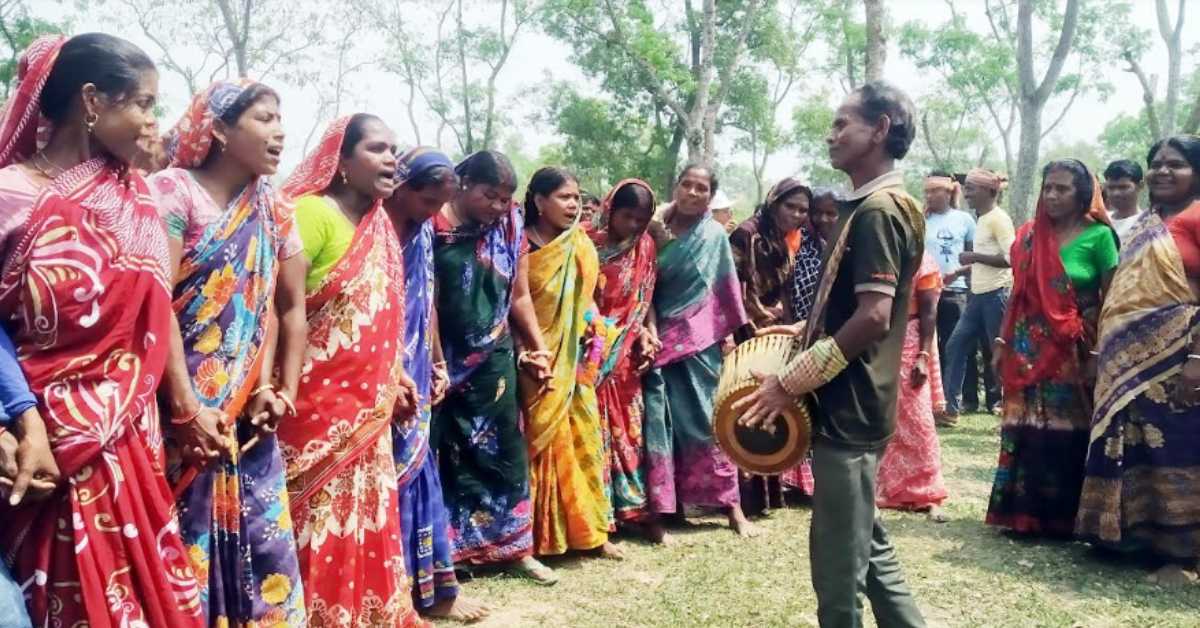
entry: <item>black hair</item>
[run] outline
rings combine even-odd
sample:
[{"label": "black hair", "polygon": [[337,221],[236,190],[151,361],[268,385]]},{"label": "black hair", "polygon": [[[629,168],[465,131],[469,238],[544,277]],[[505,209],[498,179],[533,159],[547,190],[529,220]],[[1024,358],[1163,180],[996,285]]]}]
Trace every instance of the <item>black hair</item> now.
[{"label": "black hair", "polygon": [[710,186],[710,196],[715,195],[719,188],[719,181],[715,170],[713,166],[704,164],[697,162],[692,162],[685,165],[676,178],[675,183],[676,187],[688,173],[694,170],[703,170],[709,174]]},{"label": "black hair", "polygon": [[915,108],[911,100],[904,92],[885,81],[872,81],[864,84],[855,90],[860,100],[860,114],[864,120],[874,123],[886,115],[891,123],[884,144],[885,151],[895,159],[901,159],[905,157],[915,138]]},{"label": "black hair", "polygon": [[946,170],[938,169],[930,172],[928,176],[931,177],[942,177],[954,179],[954,175]]},{"label": "black hair", "polygon": [[1165,146],[1169,146],[1180,152],[1193,169],[1193,196],[1200,195],[1200,136],[1185,134],[1181,134],[1159,140],[1152,146],[1147,156],[1147,163],[1148,167],[1157,153]]},{"label": "black hair", "polygon": [[564,168],[553,166],[547,166],[539,169],[534,173],[526,187],[526,191],[524,203],[526,223],[530,225],[537,224],[540,216],[535,200],[536,195],[549,196],[569,181],[578,182],[577,177],[572,173]]},{"label": "black hair", "polygon": [[497,151],[489,150],[481,150],[470,155],[464,159],[455,167],[454,171],[460,178],[464,186],[475,184],[482,184],[494,186],[504,186],[515,190],[517,186],[517,179],[515,170],[506,155]]},{"label": "black hair", "polygon": [[836,203],[841,201],[844,197],[844,193],[838,188],[830,186],[819,186],[812,189],[812,198],[811,202],[815,205],[817,201],[828,199],[832,200]]},{"label": "black hair", "polygon": [[250,108],[264,98],[273,98],[277,103],[281,103],[281,99],[278,93],[272,88],[260,83],[254,83],[243,90],[229,107],[218,119],[229,127],[235,126],[242,115]]},{"label": "black hair", "polygon": [[127,98],[137,87],[142,73],[147,70],[155,70],[155,65],[148,55],[137,46],[123,39],[102,33],[85,33],[73,37],[63,44],[43,87],[40,103],[41,113],[52,122],[60,123],[65,120],[76,97],[85,84],[94,84],[99,92],[117,101]]},{"label": "black hair", "polygon": [[653,196],[649,189],[643,185],[632,182],[628,182],[616,190],[612,197],[610,211],[625,208],[638,208],[644,205],[649,206],[650,211],[654,212],[653,201]]},{"label": "black hair", "polygon": [[600,199],[593,194],[585,191],[581,193],[581,205],[594,204],[600,204]]},{"label": "black hair", "polygon": [[440,165],[426,169],[416,176],[405,181],[404,185],[410,189],[416,191],[421,191],[433,185],[439,185],[449,181],[456,183],[458,178],[453,169],[444,165]]},{"label": "black hair", "polygon": [[1044,167],[1042,173],[1043,181],[1050,172],[1057,170],[1068,172],[1072,175],[1076,204],[1082,211],[1086,211],[1090,206],[1095,191],[1094,178],[1086,166],[1080,160],[1068,158],[1049,162]]},{"label": "black hair", "polygon": [[1130,179],[1133,183],[1138,184],[1142,182],[1144,176],[1144,172],[1140,165],[1131,160],[1126,159],[1122,159],[1111,162],[1104,171],[1103,175],[1106,180],[1116,180],[1124,178]]},{"label": "black hair", "polygon": [[363,113],[356,113],[349,119],[340,150],[340,155],[344,160],[352,156],[355,148],[362,140],[365,134],[365,127],[370,122],[378,122],[383,125],[383,120],[373,114]]}]

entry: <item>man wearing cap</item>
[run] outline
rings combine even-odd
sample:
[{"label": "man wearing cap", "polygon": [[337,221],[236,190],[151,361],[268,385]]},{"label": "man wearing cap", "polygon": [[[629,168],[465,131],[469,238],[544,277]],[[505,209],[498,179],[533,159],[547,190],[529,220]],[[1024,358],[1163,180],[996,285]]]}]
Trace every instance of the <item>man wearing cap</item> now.
[{"label": "man wearing cap", "polygon": [[722,190],[718,190],[713,196],[710,202],[709,208],[712,213],[713,218],[725,228],[726,232],[731,234],[737,228],[737,222],[733,220],[732,208],[733,204],[728,195]]},{"label": "man wearing cap", "polygon": [[1009,214],[996,206],[1006,181],[1002,176],[989,170],[975,168],[968,173],[963,190],[968,205],[975,211],[978,218],[973,250],[960,253],[959,260],[962,265],[971,265],[970,294],[967,305],[946,346],[947,360],[943,377],[946,402],[945,422],[956,421],[961,408],[960,399],[968,357],[980,343],[989,343],[998,336],[1013,280],[1009,259],[1010,250],[1015,238],[1015,229]]}]

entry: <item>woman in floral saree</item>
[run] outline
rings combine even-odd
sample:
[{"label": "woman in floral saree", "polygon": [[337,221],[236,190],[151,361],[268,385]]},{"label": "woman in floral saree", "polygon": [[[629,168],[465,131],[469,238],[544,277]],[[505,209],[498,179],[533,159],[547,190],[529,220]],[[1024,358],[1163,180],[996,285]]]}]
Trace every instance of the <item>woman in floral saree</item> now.
[{"label": "woman in floral saree", "polygon": [[296,203],[296,219],[309,265],[306,301],[308,340],[296,402],[296,417],[279,423],[278,434],[285,460],[307,610],[312,624],[347,626],[408,626],[424,624],[413,609],[402,549],[396,472],[390,427],[395,413],[406,418],[414,409],[415,388],[403,369],[404,278],[401,247],[393,225],[382,207],[382,200],[394,193],[395,136],[378,118],[363,113],[335,120],[313,153],[307,156],[283,186],[283,197]]},{"label": "woman in floral saree", "polygon": [[[539,381],[549,380],[551,352],[546,351],[529,293],[529,268],[522,211],[511,203],[517,180],[510,162],[502,153],[482,150],[464,159],[456,168],[461,183],[455,198],[434,218],[437,309],[440,329],[453,330],[440,336],[450,378],[450,391],[434,415],[431,440],[437,453],[445,503],[449,513],[454,560],[461,565],[501,565],[545,585],[558,581],[555,573],[532,557],[533,545],[528,456],[519,421],[517,394],[517,366]],[[519,337],[524,350],[517,351],[513,332]]]},{"label": "woman in floral saree", "polygon": [[1094,376],[1096,328],[1101,305],[1117,261],[1117,244],[1095,180],[1083,164],[1075,160],[1053,161],[1045,167],[1036,218],[1020,228],[1012,249],[1014,287],[994,357],[1004,390],[1000,452],[986,522],[1017,533],[1062,538],[1071,536],[1075,525],[1087,449]]},{"label": "woman in floral saree", "polygon": [[[218,82],[197,96],[167,139],[167,154],[172,167],[152,175],[150,185],[167,228],[175,274],[174,306],[183,344],[172,348],[166,379],[174,389],[191,389],[199,405],[220,411],[218,420],[232,426],[238,445],[218,462],[207,466],[177,464],[185,458],[174,439],[168,439],[169,478],[179,498],[181,532],[200,585],[208,623],[220,626],[305,625],[305,615],[283,465],[273,428],[294,397],[305,343],[303,246],[288,205],[279,199],[266,179],[277,169],[283,138],[277,93],[259,83]],[[269,346],[275,328],[276,308],[281,326],[278,352]],[[274,363],[280,364],[280,387],[277,393],[270,384]]]},{"label": "woman in floral saree", "polygon": [[579,186],[573,175],[559,168],[545,167],[534,173],[527,187],[525,207],[529,245],[529,289],[542,336],[552,356],[552,377],[547,384],[526,378],[521,379],[519,392],[526,423],[526,438],[529,446],[531,497],[533,509],[534,552],[538,555],[556,555],[571,551],[598,550],[603,557],[620,558],[622,554],[607,540],[613,512],[604,481],[606,459],[594,384],[605,352],[607,329],[594,307],[594,294],[600,270],[596,250],[584,228],[577,224],[580,207]]},{"label": "woman in floral saree", "polygon": [[658,515],[675,513],[676,505],[671,435],[664,415],[648,416],[645,411],[641,377],[652,364],[658,345],[652,311],[652,300],[657,268],[657,251],[653,238],[647,230],[655,209],[655,198],[649,184],[637,179],[626,179],[615,185],[602,202],[602,228],[592,234],[600,261],[600,275],[596,292],[596,306],[609,325],[609,338],[612,345],[601,371],[597,392],[602,429],[606,430],[605,440],[609,443],[608,480],[614,513],[618,523],[641,528],[651,541],[661,543],[667,539]]},{"label": "woman in floral saree", "polygon": [[405,277],[405,367],[417,387],[417,420],[393,425],[394,454],[397,469],[402,536],[408,576],[412,584],[413,602],[418,611],[428,616],[470,622],[482,619],[490,611],[485,605],[461,595],[454,569],[447,516],[437,462],[429,443],[432,407],[441,401],[449,382],[439,341],[434,301],[433,216],[451,199],[459,186],[450,158],[429,147],[414,147],[397,159],[396,192],[383,204],[395,226],[403,249]]},{"label": "woman in floral saree", "polygon": [[1192,581],[1200,554],[1200,499],[1196,492],[1200,455],[1200,178],[1200,137],[1178,136],[1157,142],[1148,153],[1148,176],[1152,209],[1141,216],[1122,245],[1121,260],[1100,318],[1100,365],[1081,502],[1075,534],[1103,547],[1151,555],[1165,563],[1156,576],[1161,583]]},{"label": "woman in floral saree", "polygon": [[[40,412],[24,416],[16,433],[37,463],[32,475],[41,502],[12,495],[0,505],[0,548],[17,581],[23,583],[33,625],[92,626],[203,626],[199,592],[179,534],[173,497],[164,475],[159,409],[155,396],[167,359],[171,333],[170,278],[167,238],[143,178],[128,167],[153,132],[158,76],[151,60],[130,42],[93,32],[68,39],[56,36],[36,40],[21,58],[18,83],[0,120],[0,210],[3,220],[4,265],[0,278],[0,309]],[[38,148],[38,126],[52,127],[44,147]],[[63,483],[56,491],[52,485],[60,471]]]},{"label": "woman in floral saree", "polygon": [[736,467],[718,447],[712,432],[713,406],[722,363],[722,347],[734,331],[747,322],[729,241],[724,228],[711,217],[707,206],[716,187],[716,176],[708,166],[688,165],[675,183],[674,201],[654,228],[658,247],[658,273],[654,298],[661,350],[645,380],[646,413],[670,425],[673,433],[677,497],[682,506],[717,508],[727,512],[731,528],[745,537],[758,532],[741,511]]}]

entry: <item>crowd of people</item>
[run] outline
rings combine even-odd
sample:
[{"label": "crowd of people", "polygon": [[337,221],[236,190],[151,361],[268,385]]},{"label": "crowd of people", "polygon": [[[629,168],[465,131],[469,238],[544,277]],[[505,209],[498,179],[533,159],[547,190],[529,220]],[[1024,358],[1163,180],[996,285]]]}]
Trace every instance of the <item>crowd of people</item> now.
[{"label": "crowd of people", "polygon": [[[937,171],[925,179],[924,207],[905,192],[897,165],[914,141],[914,108],[905,94],[882,81],[858,87],[838,108],[827,140],[831,165],[846,174],[852,189],[815,188],[794,177],[777,182],[747,221],[733,222],[712,165],[687,164],[662,205],[646,181],[626,178],[600,198],[585,194],[570,170],[543,166],[523,184],[505,154],[485,149],[456,162],[433,147],[404,148],[381,118],[363,113],[339,118],[278,188],[273,186],[285,140],[278,92],[255,80],[218,81],[200,93],[164,137],[155,121],[158,75],[148,55],[119,37],[91,34],[39,38],[22,54],[18,81],[0,119],[0,480],[0,623],[7,625],[419,626],[430,620],[477,621],[491,606],[462,592],[459,578],[500,570],[551,586],[561,575],[538,558],[573,553],[620,561],[619,530],[663,544],[691,512],[720,512],[742,537],[759,533],[749,516],[784,505],[784,493],[810,496],[812,574],[822,626],[860,626],[864,593],[880,625],[924,625],[876,508],[915,510],[946,520],[937,426],[952,428],[963,411],[992,410],[1001,416],[1001,448],[986,522],[1022,535],[1081,539],[1114,553],[1156,557],[1170,576],[1192,577],[1200,554],[1200,333],[1200,138],[1178,135],[1151,146],[1146,166],[1115,161],[1099,179],[1076,159],[1046,164],[1034,219],[1018,228],[1001,206],[1005,177],[977,167],[962,177]],[[744,427],[772,430],[781,412],[805,402],[813,413],[811,456],[779,477],[741,473],[713,438],[714,399],[724,356],[738,344],[772,332],[796,335],[801,349],[738,405]]]}]

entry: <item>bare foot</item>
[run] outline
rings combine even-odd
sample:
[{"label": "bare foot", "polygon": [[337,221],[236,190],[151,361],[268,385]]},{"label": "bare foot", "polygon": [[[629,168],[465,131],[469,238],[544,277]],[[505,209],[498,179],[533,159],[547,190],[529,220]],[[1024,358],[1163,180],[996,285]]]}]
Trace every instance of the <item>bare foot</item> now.
[{"label": "bare foot", "polygon": [[746,518],[739,504],[735,505],[729,509],[728,517],[730,528],[741,537],[746,538],[751,538],[759,536],[763,532],[762,529],[755,525]]},{"label": "bare foot", "polygon": [[654,518],[643,524],[642,528],[644,537],[652,543],[666,546],[671,544],[672,538],[658,519]]},{"label": "bare foot", "polygon": [[1149,581],[1165,586],[1182,586],[1195,583],[1198,579],[1196,572],[1186,570],[1182,567],[1176,564],[1169,564],[1163,566],[1148,577]]},{"label": "bare foot", "polygon": [[550,568],[531,556],[527,556],[511,564],[511,570],[515,573],[524,577],[528,578],[541,585],[548,586],[556,584],[559,579],[558,574]]},{"label": "bare foot", "polygon": [[444,619],[464,623],[475,623],[487,617],[491,613],[491,608],[482,602],[471,598],[460,595],[454,598],[442,600],[425,610],[423,614],[436,619]]},{"label": "bare foot", "polygon": [[930,508],[928,512],[928,516],[931,521],[935,523],[946,523],[950,521],[949,517],[940,506],[935,505]]},{"label": "bare foot", "polygon": [[597,555],[603,559],[620,561],[625,559],[625,556],[622,550],[610,541],[606,541],[603,545],[597,548]]}]

